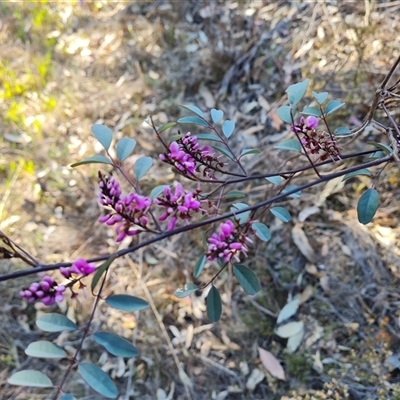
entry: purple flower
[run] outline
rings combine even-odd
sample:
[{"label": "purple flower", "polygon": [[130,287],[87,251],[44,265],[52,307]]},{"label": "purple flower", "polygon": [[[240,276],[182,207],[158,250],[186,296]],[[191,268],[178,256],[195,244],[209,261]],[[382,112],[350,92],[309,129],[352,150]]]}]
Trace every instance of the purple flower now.
[{"label": "purple flower", "polygon": [[316,129],[318,125],[318,118],[314,116],[308,116],[306,119],[305,123],[307,128],[310,130]]},{"label": "purple flower", "polygon": [[213,233],[211,237],[207,239],[209,244],[208,246],[207,259],[211,261],[220,258],[227,262],[228,262],[233,258],[240,262],[239,254],[242,253],[247,256],[248,247],[243,243],[248,239],[245,234],[240,233],[231,220],[228,220],[220,224],[218,233]]},{"label": "purple flower", "polygon": [[36,282],[31,284],[28,289],[24,289],[19,292],[20,296],[25,300],[29,302],[34,302],[38,300],[42,301],[43,305],[49,306],[57,302],[63,302],[63,294],[66,289],[64,285],[58,285],[56,281],[49,276],[45,276],[42,281],[38,283]]},{"label": "purple flower", "polygon": [[191,192],[183,189],[182,185],[179,182],[173,192],[169,187],[164,188],[163,192],[154,202],[158,205],[165,208],[165,210],[159,218],[160,221],[164,221],[170,218],[167,229],[172,231],[175,227],[179,219],[189,221],[192,217],[193,213],[200,211],[205,211],[201,209],[201,202],[196,198],[200,192]]}]

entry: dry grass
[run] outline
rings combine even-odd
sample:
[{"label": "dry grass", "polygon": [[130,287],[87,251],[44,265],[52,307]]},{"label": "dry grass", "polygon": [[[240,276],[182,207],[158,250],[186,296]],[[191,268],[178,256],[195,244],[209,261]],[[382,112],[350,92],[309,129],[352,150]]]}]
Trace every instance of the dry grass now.
[{"label": "dry grass", "polygon": [[[192,103],[204,110],[217,106],[236,122],[235,146],[263,148],[262,156],[249,160],[253,172],[277,170],[288,154],[274,150],[273,144],[290,134],[276,118],[275,109],[282,103],[287,85],[307,77],[315,91],[327,91],[347,104],[340,125],[352,125],[363,119],[376,88],[400,52],[399,2],[309,2],[302,6],[297,2],[180,2],[98,2],[81,5],[70,2],[42,4],[30,2],[1,4],[0,39],[0,109],[2,113],[0,145],[0,228],[45,264],[102,254],[116,250],[112,236],[94,222],[100,212],[96,202],[96,167],[68,168],[68,164],[100,150],[90,136],[90,125],[101,122],[115,129],[118,136],[134,137],[139,144],[135,155],[156,155],[160,148],[142,121],[150,114],[160,124],[180,116],[179,104]],[[247,298],[227,273],[216,282],[223,295],[224,311],[221,323],[208,325],[203,295],[179,300],[172,293],[191,276],[194,263],[201,251],[201,233],[175,237],[115,263],[106,292],[127,292],[147,299],[155,307],[132,316],[102,306],[93,325],[132,338],[142,352],[136,360],[121,360],[108,355],[89,339],[81,357],[99,364],[115,378],[121,392],[139,399],[295,399],[400,399],[398,371],[391,372],[385,362],[391,353],[398,354],[400,341],[398,280],[400,275],[399,181],[397,169],[386,169],[380,178],[381,207],[373,222],[366,227],[359,225],[354,211],[359,194],[369,185],[370,180],[357,178],[345,186],[328,184],[285,203],[294,217],[309,206],[318,205],[320,211],[295,226],[303,231],[315,254],[316,262],[309,262],[293,242],[291,226],[268,221],[274,236],[267,245],[256,245],[248,263],[259,276],[263,291],[253,299]],[[2,283],[1,297],[2,307],[0,338],[1,393],[4,399],[46,399],[45,392],[8,386],[5,380],[15,368],[31,366],[57,377],[66,366],[27,358],[23,352],[28,343],[44,336],[33,323],[43,308],[22,304],[17,292],[28,280]],[[274,335],[275,318],[290,296],[303,291],[310,284],[314,296],[301,306],[298,317],[306,323],[306,337],[296,354],[285,354],[286,342]],[[256,347],[266,348],[280,359],[288,376],[287,382],[275,381],[262,367]],[[60,311],[83,323],[92,306],[90,298],[62,303]],[[153,167],[153,173],[144,184],[144,190],[177,178],[168,171]],[[242,186],[252,203],[274,194],[268,185]],[[97,399],[75,375],[66,386],[79,398]],[[77,344],[74,334],[51,337],[72,353]],[[374,131],[369,131],[353,145],[362,150],[368,140],[387,141]],[[250,391],[247,385],[255,369],[266,377]],[[25,266],[4,260],[0,264],[5,272]],[[216,270],[210,266],[200,279],[204,283]],[[296,158],[286,166],[300,165]]]}]

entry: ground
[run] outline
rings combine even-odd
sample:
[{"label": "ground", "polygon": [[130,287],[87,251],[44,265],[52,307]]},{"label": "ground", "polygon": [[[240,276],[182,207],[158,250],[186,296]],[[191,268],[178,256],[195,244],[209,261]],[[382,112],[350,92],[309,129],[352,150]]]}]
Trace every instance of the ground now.
[{"label": "ground", "polygon": [[[263,153],[246,158],[251,173],[274,173],[283,163],[292,168],[308,165],[305,158],[291,158],[292,153],[274,148],[277,143],[293,136],[275,113],[285,101],[286,87],[309,77],[311,89],[346,103],[330,124],[353,128],[363,120],[376,89],[400,53],[399,1],[349,2],[174,1],[128,2],[3,2],[0,6],[0,111],[0,229],[42,263],[48,264],[107,254],[125,246],[115,244],[113,232],[96,223],[101,211],[97,203],[98,163],[72,168],[68,165],[102,150],[89,132],[93,123],[108,125],[119,137],[132,137],[138,142],[134,155],[127,160],[128,165],[144,154],[158,160],[162,147],[145,121],[150,115],[158,126],[187,114],[178,105],[191,103],[206,112],[216,107],[237,124],[232,142],[236,149],[258,147]],[[383,170],[373,169],[373,178],[361,175],[343,183],[341,178],[304,191],[300,197],[282,201],[294,218],[287,225],[265,215],[273,236],[267,244],[254,243],[246,263],[258,276],[262,289],[256,296],[247,296],[228,272],[215,282],[222,295],[223,311],[221,322],[209,324],[202,292],[181,300],[174,296],[175,289],[189,280],[202,285],[218,271],[211,262],[198,280],[193,278],[193,266],[201,253],[204,230],[170,238],[114,262],[105,293],[129,293],[146,299],[152,307],[132,315],[101,305],[93,324],[93,330],[104,329],[132,339],[142,354],[133,360],[112,357],[90,338],[86,341],[80,358],[99,364],[116,382],[123,399],[400,399],[399,367],[400,323],[398,284],[400,275],[399,170],[394,164]],[[40,370],[56,381],[68,363],[30,358],[23,351],[32,340],[51,339],[72,355],[80,337],[76,334],[46,335],[33,322],[48,308],[23,302],[18,293],[34,276],[1,282],[1,392],[4,399],[51,399],[50,391],[10,386],[6,380],[13,372],[30,367]],[[292,321],[304,323],[305,335],[296,352],[287,352],[287,340],[275,335],[276,318],[287,302],[300,293],[303,300]],[[371,224],[360,225],[355,211],[360,194],[373,183],[380,194],[380,208]],[[94,300],[87,288],[87,298],[70,299],[51,309],[84,324]],[[249,205],[276,195],[276,187],[260,179],[251,184],[240,184],[235,189],[245,191]],[[155,186],[181,179],[157,160],[141,186],[147,194]],[[79,399],[100,399],[74,372],[64,387]],[[367,140],[388,143],[387,138],[376,130],[368,130],[344,152],[370,150]],[[269,369],[261,350],[268,350],[284,369],[284,379],[277,379],[279,367]],[[26,267],[20,260],[1,260],[2,275]],[[312,171],[299,176],[297,185],[314,179]],[[343,168],[343,163],[323,170]],[[178,126],[165,134],[177,134]]]}]

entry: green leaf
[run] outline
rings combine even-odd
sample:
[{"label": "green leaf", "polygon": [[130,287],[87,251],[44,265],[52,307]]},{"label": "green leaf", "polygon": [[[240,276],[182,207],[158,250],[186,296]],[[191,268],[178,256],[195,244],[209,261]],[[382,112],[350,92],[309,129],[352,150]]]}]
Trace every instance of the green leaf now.
[{"label": "green leaf", "polygon": [[168,123],[164,125],[159,128],[157,128],[158,133],[161,133],[177,125],[177,123],[175,122],[172,122]]},{"label": "green leaf", "polygon": [[328,115],[334,112],[346,104],[336,100],[331,100],[326,106],[325,111],[326,115]]},{"label": "green leaf", "polygon": [[8,383],[14,385],[32,387],[39,387],[44,388],[49,387],[53,387],[51,380],[47,376],[42,373],[38,371],[32,370],[24,370],[14,373],[7,381]]},{"label": "green leaf", "polygon": [[381,150],[386,154],[388,155],[392,154],[393,150],[388,145],[381,143],[372,141],[368,141],[367,144],[369,144],[375,147],[380,149]]},{"label": "green leaf", "polygon": [[84,159],[84,160],[71,164],[70,166],[74,168],[80,165],[89,164],[101,163],[104,164],[112,165],[112,163],[107,157],[100,155],[96,155]]},{"label": "green leaf", "polygon": [[275,185],[280,185],[281,183],[283,178],[281,176],[277,175],[278,176],[265,177],[267,178],[264,178]]},{"label": "green leaf", "polygon": [[359,222],[365,225],[371,222],[379,206],[379,196],[378,192],[374,189],[371,188],[366,191],[363,194],[360,198],[358,202],[357,210],[358,218]]},{"label": "green leaf", "polygon": [[346,127],[340,127],[335,130],[335,135],[346,135],[351,134],[351,130]]},{"label": "green leaf", "polygon": [[199,277],[204,268],[206,261],[206,255],[202,255],[197,261],[194,268],[194,277],[197,278]]},{"label": "green leaf", "polygon": [[295,106],[304,96],[307,90],[308,85],[309,83],[309,79],[306,79],[303,81],[292,85],[287,88],[286,92],[288,95],[289,103],[293,106]]},{"label": "green leaf", "polygon": [[94,124],[91,128],[91,130],[93,134],[98,141],[105,149],[106,150],[108,150],[111,144],[112,140],[113,134],[111,129],[103,125],[99,124]]},{"label": "green leaf", "polygon": [[367,157],[366,158],[367,161],[370,161],[372,158],[372,160],[382,158],[386,156],[385,152],[381,151],[377,151],[372,154],[371,154]]},{"label": "green leaf", "polygon": [[73,331],[78,329],[78,326],[72,321],[63,315],[55,313],[48,313],[50,314],[45,314],[41,316],[36,320],[36,324],[41,330],[49,332]]},{"label": "green leaf", "polygon": [[320,105],[322,105],[326,100],[329,94],[328,92],[324,92],[318,93],[313,91],[312,93],[315,98]]},{"label": "green leaf", "polygon": [[225,195],[225,199],[237,199],[244,198],[246,197],[245,193],[244,193],[240,191],[236,191],[234,190],[229,192]]},{"label": "green leaf", "polygon": [[153,164],[153,161],[151,157],[140,157],[136,162],[134,166],[134,171],[136,178],[138,181],[146,174]]},{"label": "green leaf", "polygon": [[140,298],[134,296],[123,294],[117,295],[111,295],[105,299],[106,303],[111,307],[119,310],[131,312],[141,310],[148,308],[148,303],[144,300]]},{"label": "green leaf", "polygon": [[217,145],[212,145],[214,146],[210,146],[213,148],[229,158],[233,160],[234,159],[234,155],[227,149],[224,147]]},{"label": "green leaf", "polygon": [[244,291],[250,295],[255,295],[260,289],[259,281],[253,271],[243,265],[233,265],[233,271],[235,276],[239,282]]},{"label": "green leaf", "polygon": [[268,241],[271,239],[271,234],[269,229],[265,224],[258,222],[254,222],[252,225],[252,229],[253,229],[256,236],[263,241],[267,242]]},{"label": "green leaf", "polygon": [[59,346],[48,341],[37,341],[29,344],[29,345],[25,351],[25,353],[29,356],[42,358],[46,358],[59,359],[67,357],[67,353]]},{"label": "green leaf", "polygon": [[221,298],[219,293],[217,289],[213,286],[212,286],[208,294],[206,302],[207,304],[207,314],[210,321],[211,322],[216,322],[220,319],[222,311],[222,307]]},{"label": "green leaf", "polygon": [[275,146],[274,147],[278,149],[289,150],[300,152],[302,151],[302,149],[301,145],[297,139],[290,139],[283,142],[282,142]]},{"label": "green leaf", "polygon": [[222,125],[222,130],[226,138],[229,138],[232,134],[235,128],[235,124],[233,121],[229,120],[225,120],[223,124]]},{"label": "green leaf", "polygon": [[107,374],[99,367],[90,363],[84,362],[79,364],[78,371],[82,377],[90,387],[103,396],[109,398],[114,399],[118,397],[118,392],[117,388],[115,384]]},{"label": "green leaf", "polygon": [[170,187],[167,185],[159,185],[152,189],[151,193],[150,194],[150,198],[153,199],[157,198],[163,192],[165,188]]},{"label": "green leaf", "polygon": [[224,113],[223,111],[215,109],[211,109],[211,117],[213,121],[214,124],[218,123],[223,117]]},{"label": "green leaf", "polygon": [[107,260],[97,268],[94,276],[93,277],[91,284],[91,289],[93,292],[98,283],[102,275],[107,271],[109,267],[115,259],[115,257],[111,257]]},{"label": "green leaf", "polygon": [[184,136],[181,134],[176,134],[168,138],[169,143],[171,143],[178,140],[182,138]]},{"label": "green leaf", "polygon": [[283,307],[278,316],[277,321],[276,323],[279,324],[290,318],[295,315],[297,311],[300,304],[299,300],[298,298],[289,302]]},{"label": "green leaf", "polygon": [[204,115],[202,111],[197,107],[192,105],[180,105],[180,107],[185,109],[197,115],[202,118],[204,117]]},{"label": "green leaf", "polygon": [[188,296],[198,290],[199,288],[198,286],[192,283],[187,283],[182,287],[178,288],[175,292],[175,296],[179,298],[183,298]]},{"label": "green leaf", "polygon": [[288,106],[285,105],[278,108],[276,112],[278,116],[282,121],[287,123],[292,124],[292,117],[291,113],[292,107]]},{"label": "green leaf", "polygon": [[281,207],[272,207],[270,210],[272,214],[282,221],[284,222],[288,222],[291,220],[291,216],[290,214],[285,208]]},{"label": "green leaf", "polygon": [[96,342],[101,345],[111,354],[118,357],[135,357],[139,355],[139,352],[136,347],[132,345],[129,341],[115,334],[103,331],[99,331],[94,334],[93,337]]},{"label": "green leaf", "polygon": [[221,140],[217,135],[210,133],[199,133],[195,135],[199,140],[207,140],[221,142]]},{"label": "green leaf", "polygon": [[283,338],[289,338],[297,334],[303,329],[304,329],[304,323],[301,321],[295,321],[291,322],[288,322],[287,324],[280,326],[275,330],[275,334],[280,337]]},{"label": "green leaf", "polygon": [[347,174],[343,177],[343,181],[345,181],[355,176],[361,175],[365,175],[369,176],[373,174],[369,171],[370,170],[363,168],[365,169],[359,169],[361,170],[351,172]]},{"label": "green leaf", "polygon": [[247,204],[243,203],[234,203],[230,209],[231,213],[235,213],[235,220],[236,218],[238,220],[240,225],[241,225],[247,222],[250,216],[251,212],[252,211],[241,212],[243,213],[237,214],[236,213],[239,209],[240,210],[250,207]]},{"label": "green leaf", "polygon": [[198,125],[206,127],[209,127],[208,123],[199,117],[195,116],[186,116],[186,117],[179,118],[177,122],[181,124],[191,124]]},{"label": "green leaf", "polygon": [[314,116],[319,117],[321,117],[321,110],[317,107],[306,107],[301,113],[301,114]]},{"label": "green leaf", "polygon": [[[291,192],[291,191],[296,189],[298,187],[295,185],[288,185],[283,191],[282,189],[282,193],[286,193]],[[297,190],[299,191],[293,192],[293,193],[289,195],[289,197],[296,198],[300,198],[301,194],[301,190]]]},{"label": "green leaf", "polygon": [[116,149],[117,158],[122,162],[123,161],[132,153],[136,145],[136,141],[134,139],[130,138],[123,138],[117,142]]},{"label": "green leaf", "polygon": [[243,149],[241,152],[240,157],[238,158],[240,158],[246,155],[251,154],[258,154],[262,152],[258,149]]},{"label": "green leaf", "polygon": [[60,400],[76,400],[76,398],[70,394],[65,393],[61,395]]}]

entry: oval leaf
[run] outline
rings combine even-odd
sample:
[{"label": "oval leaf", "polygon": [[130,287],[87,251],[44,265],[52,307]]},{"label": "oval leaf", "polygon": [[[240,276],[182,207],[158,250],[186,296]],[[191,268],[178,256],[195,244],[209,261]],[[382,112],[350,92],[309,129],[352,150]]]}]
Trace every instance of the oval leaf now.
[{"label": "oval leaf", "polygon": [[392,154],[392,150],[391,147],[383,143],[376,142],[370,141],[368,141],[367,144],[369,144],[377,148],[378,148],[388,155]]},{"label": "oval leaf", "polygon": [[343,181],[345,181],[355,176],[362,175],[364,175],[371,176],[372,174],[368,169],[364,168],[365,169],[359,169],[361,170],[351,172],[347,174],[343,177]]},{"label": "oval leaf", "polygon": [[210,321],[211,322],[216,322],[220,319],[222,311],[222,307],[221,298],[219,293],[217,289],[213,286],[212,286],[208,294],[206,302],[207,302],[207,314]]},{"label": "oval leaf", "polygon": [[330,93],[326,92],[318,93],[313,91],[312,93],[315,98],[320,105],[322,105],[326,100],[329,94]]},{"label": "oval leaf", "polygon": [[198,260],[195,265],[194,270],[194,277],[197,278],[199,277],[204,268],[206,260],[206,255],[202,255]]},{"label": "oval leaf", "polygon": [[244,149],[241,151],[240,158],[246,155],[251,154],[258,154],[262,152],[258,149]]},{"label": "oval leaf", "polygon": [[225,120],[223,124],[222,125],[222,130],[226,138],[229,138],[232,134],[234,130],[235,126],[235,124],[233,121],[229,120]]},{"label": "oval leaf", "polygon": [[379,195],[376,190],[371,188],[364,192],[362,196],[360,197],[357,208],[358,219],[360,223],[364,224],[368,224],[373,218],[379,206]]},{"label": "oval leaf", "polygon": [[263,241],[267,242],[268,241],[271,239],[271,234],[269,229],[265,224],[258,222],[256,222],[252,224],[252,229],[253,229],[256,236]]},{"label": "oval leaf", "polygon": [[302,329],[296,334],[294,335],[289,337],[287,343],[286,348],[286,352],[290,354],[294,353],[300,345],[304,337],[305,332],[304,325],[303,325]]},{"label": "oval leaf", "polygon": [[274,184],[275,185],[280,185],[280,184],[282,181],[282,177],[278,175],[276,176],[266,177],[265,179]]},{"label": "oval leaf", "polygon": [[326,105],[325,112],[328,115],[334,112],[346,104],[336,100],[332,100]]},{"label": "oval leaf", "polygon": [[277,320],[277,324],[279,324],[283,322],[291,317],[296,314],[297,311],[300,303],[299,299],[294,299],[286,304],[282,309],[279,314]]},{"label": "oval leaf", "polygon": [[241,212],[243,213],[237,214],[236,215],[237,211],[250,207],[247,204],[243,203],[234,203],[230,209],[231,213],[235,213],[235,219],[238,220],[239,224],[241,225],[247,222],[251,214],[251,211]]},{"label": "oval leaf", "polygon": [[90,363],[84,362],[79,364],[78,371],[82,377],[91,388],[102,395],[107,398],[115,399],[118,395],[118,391],[116,385],[106,373],[99,367]]},{"label": "oval leaf", "polygon": [[274,207],[270,209],[271,213],[279,219],[284,222],[288,222],[291,220],[291,216],[290,214],[285,208],[281,207]]},{"label": "oval leaf", "polygon": [[111,257],[107,260],[97,268],[94,276],[93,277],[91,284],[91,290],[93,291],[97,285],[102,275],[107,271],[109,267],[115,259],[115,257]]},{"label": "oval leaf", "polygon": [[293,321],[295,322],[290,322],[277,328],[275,331],[276,335],[282,338],[288,338],[295,335],[301,331],[304,327],[304,323],[301,321]]},{"label": "oval leaf", "polygon": [[244,193],[240,191],[236,191],[234,190],[229,192],[225,195],[225,199],[237,199],[246,197],[245,193]]},{"label": "oval leaf", "polygon": [[250,295],[255,295],[260,289],[259,281],[253,271],[252,271],[247,267],[243,265],[234,265],[233,270],[235,276],[239,282],[244,291]]},{"label": "oval leaf", "polygon": [[158,197],[163,192],[165,188],[170,187],[167,185],[159,185],[152,189],[151,194],[150,192],[150,197],[152,200]]},{"label": "oval leaf", "polygon": [[319,108],[315,107],[306,107],[301,113],[301,114],[314,116],[319,117],[321,116],[321,110]]},{"label": "oval leaf", "polygon": [[108,150],[111,144],[113,134],[111,129],[101,124],[94,124],[91,128],[91,130],[93,134],[100,144],[107,150]]},{"label": "oval leaf", "polygon": [[136,145],[136,141],[134,139],[130,138],[123,138],[117,142],[116,149],[117,156],[118,158],[121,162],[125,160],[133,151]]},{"label": "oval leaf", "polygon": [[24,370],[18,372],[14,374],[7,380],[10,384],[14,385],[32,387],[39,387],[43,388],[48,387],[53,387],[51,380],[47,376],[42,373],[38,371],[32,370]]},{"label": "oval leaf", "polygon": [[112,165],[112,163],[107,157],[100,155],[96,155],[84,159],[84,160],[74,163],[69,166],[74,167],[81,165],[88,164],[90,164],[100,163],[105,164]]},{"label": "oval leaf", "polygon": [[296,185],[290,185],[286,187],[282,192],[283,193],[294,192],[287,196],[294,198],[300,198],[301,194],[301,190],[294,191],[298,188],[297,187]]},{"label": "oval leaf", "polygon": [[56,359],[63,358],[67,357],[67,353],[59,346],[48,341],[37,341],[29,344],[29,345],[25,351],[25,353],[29,356],[43,358],[52,358]]},{"label": "oval leaf", "polygon": [[60,400],[76,400],[76,398],[70,394],[65,393],[61,395]]},{"label": "oval leaf", "polygon": [[259,356],[263,366],[272,376],[278,379],[285,381],[286,379],[285,373],[283,368],[279,362],[274,355],[270,352],[259,347],[258,350],[259,352]]},{"label": "oval leaf", "polygon": [[346,135],[351,134],[351,130],[346,127],[340,127],[335,130],[335,135]]},{"label": "oval leaf", "polygon": [[148,171],[151,167],[153,163],[153,161],[151,157],[140,157],[136,162],[134,166],[134,172],[137,180],[139,181]]},{"label": "oval leaf", "polygon": [[175,296],[179,298],[183,298],[188,296],[198,290],[199,288],[198,286],[192,283],[188,283],[183,286],[184,287],[178,288],[175,292]]},{"label": "oval leaf", "polygon": [[301,145],[297,139],[290,139],[283,142],[282,142],[275,146],[274,147],[278,149],[289,150],[300,152],[302,151],[302,149]]},{"label": "oval leaf", "polygon": [[113,308],[124,311],[128,311],[130,312],[145,309],[148,307],[148,303],[142,299],[137,297],[124,294],[120,294],[118,295],[112,295],[106,298],[105,300],[108,305]]},{"label": "oval leaf", "polygon": [[181,105],[180,107],[192,112],[193,113],[197,115],[202,118],[203,118],[204,114],[203,113],[198,107],[191,105]]},{"label": "oval leaf", "polygon": [[177,123],[175,122],[172,122],[168,123],[164,125],[159,128],[157,128],[158,133],[161,133],[177,125]]},{"label": "oval leaf", "polygon": [[215,146],[210,146],[213,148],[223,154],[229,158],[233,160],[234,159],[234,155],[227,149],[224,147],[217,145],[213,145]]},{"label": "oval leaf", "polygon": [[199,133],[195,135],[199,140],[207,140],[221,142],[221,140],[217,135],[209,133]]},{"label": "oval leaf", "polygon": [[55,313],[50,313],[41,316],[36,320],[36,324],[41,330],[49,332],[73,331],[78,329],[78,326],[72,321],[63,315]]},{"label": "oval leaf", "polygon": [[139,355],[139,352],[136,347],[132,345],[129,341],[115,334],[103,331],[94,333],[93,337],[96,342],[101,345],[111,354],[118,357],[135,357]]},{"label": "oval leaf", "polygon": [[303,81],[292,85],[287,88],[286,92],[288,96],[289,102],[292,106],[295,106],[304,96],[307,90],[308,85],[309,83],[309,79],[306,79]]},{"label": "oval leaf", "polygon": [[196,116],[189,116],[185,117],[179,118],[177,122],[181,124],[191,124],[203,126],[207,127],[209,126],[208,123],[201,118]]},{"label": "oval leaf", "polygon": [[215,124],[219,122],[223,117],[224,113],[223,111],[215,109],[211,109],[211,117],[213,121]]},{"label": "oval leaf", "polygon": [[276,112],[278,116],[282,121],[287,123],[292,124],[292,117],[291,112],[292,108],[289,106],[282,106],[278,108]]}]

